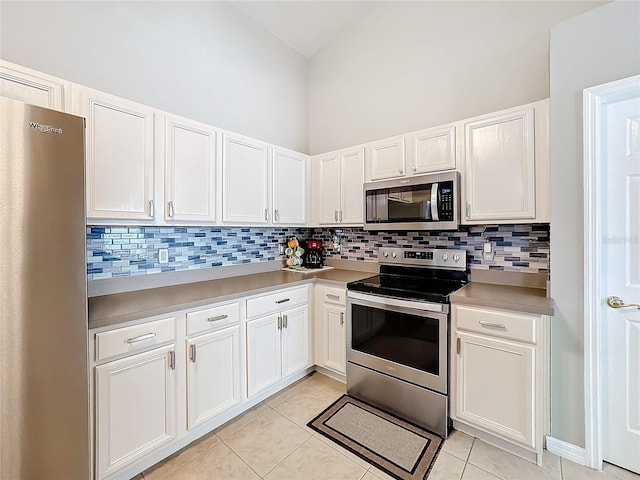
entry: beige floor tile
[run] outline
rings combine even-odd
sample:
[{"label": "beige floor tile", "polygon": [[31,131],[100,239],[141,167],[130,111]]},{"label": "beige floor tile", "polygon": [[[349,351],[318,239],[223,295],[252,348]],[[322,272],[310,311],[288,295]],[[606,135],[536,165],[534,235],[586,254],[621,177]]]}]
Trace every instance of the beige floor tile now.
[{"label": "beige floor tile", "polygon": [[359,465],[368,470],[371,464],[365,460],[342,447],[336,443],[332,441],[326,437],[314,431],[314,436],[334,449]]},{"label": "beige floor tile", "polygon": [[379,477],[375,476],[371,471],[367,471],[361,480],[380,480]]},{"label": "beige floor tile", "polygon": [[614,465],[604,462],[603,471],[611,474],[617,478],[621,480],[640,480],[640,475],[639,475],[628,470],[623,469]]},{"label": "beige floor tile", "polygon": [[465,468],[463,473],[462,480],[500,480],[500,478],[493,475],[475,466],[470,464],[466,464]]},{"label": "beige floor tile", "polygon": [[561,480],[560,458],[546,451],[543,456],[543,466],[540,467],[505,451],[487,444],[479,439],[475,439],[471,451],[468,462],[494,475],[509,480],[515,479],[520,480]]},{"label": "beige floor tile", "polygon": [[277,406],[275,410],[301,426],[306,426],[306,424],[320,413],[335,400],[335,398],[314,388],[305,388]]},{"label": "beige floor tile", "polygon": [[260,478],[256,473],[224,444],[220,443],[199,455],[191,461],[181,467],[167,477],[166,480],[210,480],[214,479],[237,480],[259,480]]},{"label": "beige floor tile", "polygon": [[465,461],[460,459],[453,455],[441,450],[428,476],[429,480],[460,480],[465,466]]},{"label": "beige floor tile", "polygon": [[372,465],[368,471],[370,473],[371,473],[377,478],[381,480],[395,480],[395,478],[389,475],[376,467]]},{"label": "beige floor tile", "polygon": [[143,474],[145,480],[157,480],[162,479],[199,455],[210,448],[220,443],[220,440],[213,432],[195,441],[179,451],[145,471]]},{"label": "beige floor tile", "polygon": [[334,399],[346,394],[346,384],[320,373],[317,372],[305,380],[305,384],[313,387],[325,393],[334,397]]},{"label": "beige floor tile", "polygon": [[273,410],[271,410],[223,440],[235,453],[261,476],[263,476],[279,463],[311,436],[311,434]]},{"label": "beige floor tile", "polygon": [[[613,480],[640,479],[640,476],[613,466],[614,465],[605,466],[602,471],[591,469],[573,462],[566,459],[562,458],[562,471],[564,480]],[[624,475],[625,473],[629,476],[625,477],[621,477],[620,474]]]},{"label": "beige floor tile", "polygon": [[473,443],[473,437],[459,431],[454,431],[446,440],[443,445],[442,450],[443,450],[465,461],[467,460]]},{"label": "beige floor tile", "polygon": [[298,480],[302,479],[309,480],[360,480],[367,470],[349,459],[315,437],[312,437],[303,444],[265,476],[265,480]]},{"label": "beige floor tile", "polygon": [[263,403],[261,403],[218,428],[214,431],[218,437],[223,440],[229,436],[242,428],[254,420],[272,410],[269,406]]},{"label": "beige floor tile", "polygon": [[309,388],[305,383],[301,382],[297,382],[274,395],[268,398],[265,402],[269,407],[274,408],[281,403],[302,390]]}]

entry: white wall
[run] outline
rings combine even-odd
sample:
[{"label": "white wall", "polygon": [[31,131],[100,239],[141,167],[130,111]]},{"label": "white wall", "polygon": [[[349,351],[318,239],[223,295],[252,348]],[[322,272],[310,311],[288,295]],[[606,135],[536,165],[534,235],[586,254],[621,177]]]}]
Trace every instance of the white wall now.
[{"label": "white wall", "polygon": [[551,176],[551,294],[556,304],[556,314],[552,324],[552,436],[576,445],[584,447],[584,342],[583,283],[584,279],[583,242],[583,185],[582,110],[583,89],[640,73],[640,2],[623,1],[608,4],[554,26],[551,31],[550,76]]},{"label": "white wall", "polygon": [[145,1],[105,2],[1,2],[0,7],[0,58],[197,120],[306,153],[308,144],[307,60],[227,2],[149,2]]},{"label": "white wall", "polygon": [[549,28],[553,24],[599,5],[604,2],[504,2],[432,2],[383,2],[368,15],[346,28],[311,60],[309,73],[310,129],[310,153],[315,154],[465,118],[549,97],[548,56]]}]

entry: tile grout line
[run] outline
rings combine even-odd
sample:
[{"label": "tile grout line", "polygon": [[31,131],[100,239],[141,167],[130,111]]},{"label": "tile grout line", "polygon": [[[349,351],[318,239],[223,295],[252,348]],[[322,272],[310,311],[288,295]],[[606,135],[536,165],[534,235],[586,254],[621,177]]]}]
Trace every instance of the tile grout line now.
[{"label": "tile grout line", "polygon": [[[270,473],[274,470],[288,458],[296,451],[306,443],[312,438],[314,438],[312,434],[307,439],[295,448],[286,456],[279,462],[266,473],[264,477],[260,478],[265,478]],[[283,418],[287,418],[285,417],[283,416]],[[298,426],[297,423],[296,426]]]}]

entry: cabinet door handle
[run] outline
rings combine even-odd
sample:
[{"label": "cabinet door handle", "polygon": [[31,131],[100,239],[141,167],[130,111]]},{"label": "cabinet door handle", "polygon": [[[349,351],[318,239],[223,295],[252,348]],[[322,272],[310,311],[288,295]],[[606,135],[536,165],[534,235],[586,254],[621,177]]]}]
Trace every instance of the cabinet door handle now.
[{"label": "cabinet door handle", "polygon": [[154,216],[154,202],[153,200],[149,200],[148,204],[149,208],[149,217],[153,218]]},{"label": "cabinet door handle", "polygon": [[278,316],[277,325],[278,330],[281,330],[282,328],[282,317],[280,316]]},{"label": "cabinet door handle", "polygon": [[335,210],[334,213],[334,219],[337,224],[338,221],[338,210]]},{"label": "cabinet door handle", "polygon": [[506,326],[503,324],[496,323],[484,321],[480,320],[479,323],[482,326],[491,328],[506,329]]},{"label": "cabinet door handle", "polygon": [[265,221],[268,221],[269,219],[269,210],[270,209],[266,208],[265,209],[264,217]]},{"label": "cabinet door handle", "polygon": [[404,170],[403,168],[399,168],[398,171],[399,174],[404,174]]},{"label": "cabinet door handle", "polygon": [[168,354],[169,367],[171,370],[175,370],[176,365],[175,364],[175,351],[169,351]]},{"label": "cabinet door handle", "polygon": [[152,332],[135,337],[127,339],[126,342],[128,344],[132,344],[150,339],[155,337],[157,334]]},{"label": "cabinet door handle", "polygon": [[466,214],[467,218],[470,218],[471,212],[471,206],[470,202],[467,202],[466,205]]},{"label": "cabinet door handle", "polygon": [[190,347],[190,359],[194,364],[196,361],[196,344],[192,344]]},{"label": "cabinet door handle", "polygon": [[342,311],[340,314],[340,325],[343,326],[344,324],[344,314]]},{"label": "cabinet door handle", "polygon": [[333,300],[339,300],[340,298],[340,296],[339,295],[331,294],[326,294],[326,297]]},{"label": "cabinet door handle", "polygon": [[286,299],[281,299],[276,301],[276,302],[274,303],[279,304],[285,303],[290,301],[290,299],[288,298],[284,298]]},{"label": "cabinet door handle", "polygon": [[288,328],[288,317],[287,315],[283,315],[283,328]]},{"label": "cabinet door handle", "polygon": [[173,218],[174,216],[174,208],[173,201],[169,201],[168,204],[168,214],[170,218]]},{"label": "cabinet door handle", "polygon": [[207,322],[213,322],[221,320],[228,318],[228,315],[226,314],[216,316],[207,318]]},{"label": "cabinet door handle", "polygon": [[461,349],[461,342],[460,338],[457,338],[456,341],[456,349],[457,355],[460,355]]},{"label": "cabinet door handle", "polygon": [[415,165],[412,166],[412,171],[415,172],[417,171],[417,166]]},{"label": "cabinet door handle", "polygon": [[341,209],[339,212],[339,222],[341,223],[343,220],[343,212]]}]

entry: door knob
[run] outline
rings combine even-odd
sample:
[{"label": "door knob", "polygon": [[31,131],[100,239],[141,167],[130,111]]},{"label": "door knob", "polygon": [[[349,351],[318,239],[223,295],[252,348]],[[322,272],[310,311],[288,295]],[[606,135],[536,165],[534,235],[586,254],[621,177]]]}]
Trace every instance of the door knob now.
[{"label": "door knob", "polygon": [[606,298],[606,302],[608,306],[617,309],[619,308],[636,307],[640,310],[640,305],[638,304],[625,304],[623,300],[619,297],[615,296],[610,296]]}]

